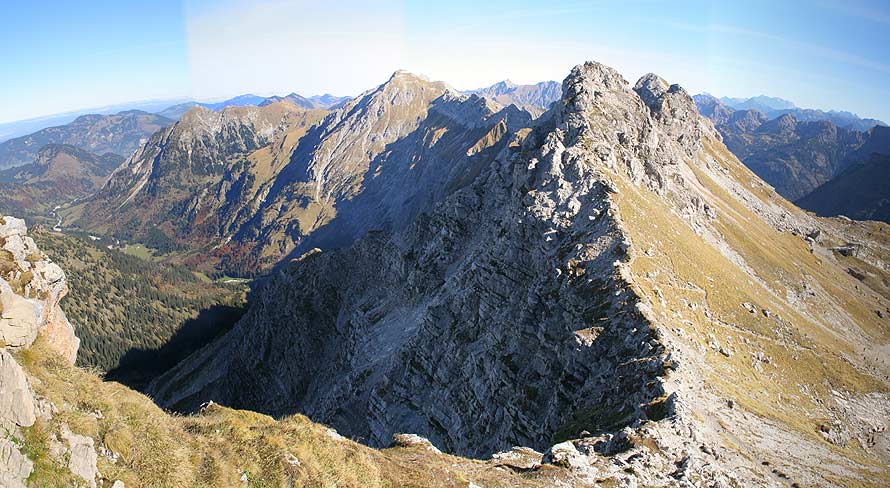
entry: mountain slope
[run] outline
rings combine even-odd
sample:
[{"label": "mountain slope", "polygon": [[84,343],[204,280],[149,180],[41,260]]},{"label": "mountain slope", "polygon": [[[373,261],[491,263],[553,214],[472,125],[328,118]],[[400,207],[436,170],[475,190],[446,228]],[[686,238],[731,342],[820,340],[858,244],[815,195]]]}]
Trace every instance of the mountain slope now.
[{"label": "mountain slope", "polygon": [[154,114],[133,110],[111,115],[84,115],[65,125],[47,128],[26,136],[11,139],[0,144],[0,169],[33,163],[39,151],[48,144],[64,144],[97,154],[113,153],[126,158],[159,129],[172,123],[170,119]]},{"label": "mountain slope", "polygon": [[[209,403],[197,416],[169,416],[146,397],[115,382],[102,381],[95,373],[72,366],[77,350],[77,340],[58,302],[68,289],[64,273],[33,244],[21,220],[0,216],[0,335],[4,339],[0,345],[0,424],[5,434],[0,439],[0,485],[9,488],[79,486],[119,486],[151,488],[336,486],[354,488],[405,486],[466,487],[470,482],[490,486],[545,487],[592,486],[562,467],[540,465],[540,453],[517,451],[505,457],[482,462],[444,455],[422,439],[410,435],[398,437],[392,447],[378,452],[341,437],[334,431],[298,415],[279,420],[251,412],[237,411]],[[19,279],[22,272],[33,274],[28,284]]]},{"label": "mountain slope", "polygon": [[[289,150],[308,128],[326,114],[322,111],[306,111],[288,103],[277,103],[263,107],[230,107],[217,112],[200,107],[193,108],[171,127],[159,132],[114,173],[99,192],[75,206],[62,212],[66,224],[71,223],[92,232],[112,234],[121,239],[145,241],[153,235],[170,242],[170,246],[197,250],[206,245],[218,244],[228,230],[229,219],[237,221],[243,205],[248,206],[263,198],[258,188],[275,174],[271,172],[279,152]],[[267,146],[270,154],[261,159],[250,159]]]},{"label": "mountain slope", "polygon": [[[277,272],[236,327],[153,383],[152,394],[162,405],[190,411],[208,399],[282,416],[297,410],[372,445],[384,445],[392,432],[413,431],[452,452],[481,456],[519,444],[550,450],[547,459],[566,465],[590,482],[608,478],[645,485],[742,486],[882,486],[890,480],[886,414],[890,405],[890,294],[887,287],[890,229],[880,224],[856,224],[812,218],[779,196],[734,158],[682,88],[648,74],[632,90],[616,71],[590,62],[575,68],[563,84],[563,98],[518,145],[506,146],[472,183],[451,193],[401,231],[373,233],[340,250],[308,253]],[[857,241],[857,253],[831,251]]]},{"label": "mountain slope", "polygon": [[878,220],[890,223],[890,155],[874,153],[867,161],[852,166],[794,203],[821,216],[835,216],[840,215],[859,220]]},{"label": "mountain slope", "polygon": [[69,145],[48,144],[39,151],[33,163],[0,171],[0,208],[40,221],[55,224],[56,220],[51,217],[50,212],[54,207],[88,195],[102,186],[106,177],[119,165],[123,162],[123,157],[110,153],[99,156]]},{"label": "mountain slope", "polygon": [[71,290],[62,304],[81,341],[77,364],[105,372],[107,378],[137,387],[164,371],[234,323],[240,315],[245,304],[246,285],[212,283],[181,267],[144,260],[107,247],[107,242],[67,235],[36,228],[31,233],[38,245],[48,256],[65,269]]},{"label": "mountain slope", "polygon": [[[513,107],[502,110],[478,97],[463,97],[444,86],[407,73],[396,73],[389,81],[351,101],[329,115],[321,110],[303,110],[285,101],[257,108],[226,109],[220,114],[196,109],[165,133],[159,134],[128,161],[93,198],[63,212],[66,221],[93,232],[116,232],[122,239],[141,240],[155,227],[183,247],[205,250],[193,258],[236,272],[271,266],[293,251],[316,245],[333,246],[347,244],[369,230],[401,227],[416,214],[429,208],[437,200],[470,181],[508,141],[512,130],[530,124],[530,115]],[[263,129],[254,121],[262,119]]]},{"label": "mountain slope", "polygon": [[562,88],[560,84],[554,81],[539,82],[533,85],[518,85],[508,80],[504,80],[489,87],[468,91],[467,94],[475,94],[481,97],[485,97],[505,106],[512,104],[531,113],[534,117],[538,117],[548,109],[551,103],[560,99],[562,94]]}]

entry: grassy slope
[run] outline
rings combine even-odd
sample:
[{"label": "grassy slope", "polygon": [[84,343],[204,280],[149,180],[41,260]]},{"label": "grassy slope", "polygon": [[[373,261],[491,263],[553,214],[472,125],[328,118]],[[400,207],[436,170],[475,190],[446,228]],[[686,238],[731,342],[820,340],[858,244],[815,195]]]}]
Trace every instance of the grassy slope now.
[{"label": "grassy slope", "polygon": [[[654,311],[670,329],[679,330],[703,352],[708,376],[705,383],[723,397],[731,398],[747,410],[763,418],[778,421],[795,432],[865,466],[878,469],[877,483],[890,483],[890,472],[867,456],[855,442],[843,448],[827,443],[818,432],[819,424],[829,417],[820,399],[830,398],[832,389],[860,394],[876,391],[888,393],[888,385],[863,372],[847,358],[854,354],[842,323],[832,324],[832,319],[841,308],[874,345],[890,342],[890,327],[871,310],[878,297],[869,290],[858,290],[856,281],[839,266],[830,265],[808,251],[802,238],[775,231],[701,171],[696,169],[697,183],[716,198],[718,215],[715,226],[725,240],[755,272],[755,280],[699,236],[670,209],[662,198],[613,176],[620,191],[616,196],[623,223],[637,251],[631,266],[639,292],[651,301]],[[711,143],[706,148],[714,159],[760,199],[800,212],[767,188],[757,184],[757,178],[720,145]],[[783,299],[808,279],[818,282],[820,299],[791,305]],[[708,346],[710,334],[735,351],[731,357],[725,357]],[[770,363],[758,369],[751,357],[762,352],[771,359]],[[755,305],[757,312],[753,314],[743,307],[745,302]],[[834,308],[823,307],[824,302],[833,302]],[[762,309],[770,310],[770,318],[762,313]],[[875,473],[862,472],[867,479]]]},{"label": "grassy slope", "polygon": [[50,421],[42,420],[26,431],[24,442],[26,451],[35,463],[35,470],[29,481],[33,486],[65,486],[71,481],[69,473],[49,456],[49,438],[59,431],[64,421],[74,432],[92,437],[98,446],[103,446],[120,455],[116,464],[103,456],[99,457],[99,470],[108,481],[121,480],[129,487],[219,487],[232,486],[269,487],[288,486],[311,487],[467,487],[471,481],[486,487],[553,486],[554,481],[568,476],[564,469],[548,466],[525,475],[484,462],[437,454],[417,446],[375,450],[331,434],[326,428],[298,415],[276,421],[265,415],[213,406],[194,416],[171,416],[155,406],[150,399],[117,383],[105,382],[89,371],[67,365],[54,357],[39,340],[32,348],[21,352],[18,359],[27,372],[29,382],[38,395],[48,398],[61,412]]}]

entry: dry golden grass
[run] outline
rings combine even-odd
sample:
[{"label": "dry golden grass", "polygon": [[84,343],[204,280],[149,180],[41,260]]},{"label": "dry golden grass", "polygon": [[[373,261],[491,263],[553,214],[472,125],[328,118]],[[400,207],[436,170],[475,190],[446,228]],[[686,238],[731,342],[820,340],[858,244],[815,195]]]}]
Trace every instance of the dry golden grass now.
[{"label": "dry golden grass", "polygon": [[[610,175],[619,192],[615,195],[623,227],[628,232],[636,254],[630,265],[638,293],[650,300],[655,314],[671,329],[679,329],[703,351],[708,373],[706,383],[722,396],[734,399],[740,406],[756,415],[780,422],[797,433],[849,459],[880,470],[878,478],[890,482],[890,474],[854,442],[843,448],[828,443],[818,432],[818,425],[826,417],[825,406],[818,399],[829,398],[833,389],[856,394],[888,390],[888,386],[854,366],[845,356],[855,354],[842,324],[827,324],[821,317],[841,310],[855,322],[867,340],[886,344],[890,331],[870,308],[868,295],[854,289],[856,282],[842,267],[824,263],[809,251],[801,238],[776,231],[701,170],[691,165],[698,180],[694,182],[712,196],[718,214],[713,226],[729,247],[740,256],[756,276],[751,277],[689,227],[660,196],[632,184],[617,175]],[[756,178],[720,145],[709,144],[706,150],[755,196],[795,212],[801,212],[756,182]],[[815,283],[825,292],[817,299],[790,306],[785,297],[804,281]],[[711,334],[734,351],[728,358],[708,346]],[[756,367],[754,355],[763,353],[771,360]],[[753,314],[741,305],[747,302],[757,308]]]},{"label": "dry golden grass", "polygon": [[166,413],[145,396],[116,383],[102,381],[95,373],[68,365],[53,355],[39,339],[32,348],[20,352],[18,359],[27,372],[30,384],[38,394],[50,400],[61,411],[48,422],[41,421],[27,431],[25,446],[37,466],[30,482],[35,486],[67,486],[71,475],[48,455],[49,437],[60,431],[62,421],[74,432],[92,437],[98,446],[105,446],[121,456],[115,464],[100,455],[98,469],[108,481],[121,480],[129,487],[207,487],[244,486],[242,476],[250,487],[467,487],[470,481],[487,487],[551,486],[554,479],[567,477],[565,470],[548,466],[531,473],[519,474],[485,462],[433,453],[421,447],[401,447],[377,450],[331,435],[328,429],[298,414],[279,420],[258,413],[236,410],[214,405],[193,416],[177,416]]}]

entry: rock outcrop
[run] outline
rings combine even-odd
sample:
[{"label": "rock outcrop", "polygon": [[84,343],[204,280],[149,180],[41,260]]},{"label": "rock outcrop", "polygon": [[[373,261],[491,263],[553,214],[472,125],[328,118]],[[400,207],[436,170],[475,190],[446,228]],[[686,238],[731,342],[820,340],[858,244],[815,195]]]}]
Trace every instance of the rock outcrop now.
[{"label": "rock outcrop", "polygon": [[21,452],[16,444],[4,438],[0,440],[0,485],[9,488],[24,488],[27,486],[26,482],[33,469],[33,463]]},{"label": "rock outcrop", "polygon": [[[604,479],[648,486],[838,486],[870,474],[886,480],[886,424],[865,411],[888,410],[887,319],[872,310],[890,310],[887,295],[850,275],[841,259],[822,245],[851,234],[835,222],[815,219],[781,198],[730,154],[684,89],[648,74],[633,88],[611,68],[591,62],[575,68],[563,84],[563,98],[532,129],[515,136],[523,142],[504,146],[472,183],[455,189],[400,231],[372,232],[345,249],[307,253],[278,272],[262,290],[239,325],[153,383],[151,391],[159,404],[191,411],[207,400],[282,415],[298,411],[372,445],[387,445],[395,432],[414,432],[449,452],[483,457],[520,444],[548,452],[540,461],[568,467],[589,485]],[[832,450],[818,431],[826,416],[874,440]],[[869,263],[884,262],[875,233],[863,235],[864,248],[875,250]]]},{"label": "rock outcrop", "polygon": [[[58,303],[68,290],[64,273],[41,252],[27,233],[24,220],[0,216],[0,339],[0,429],[5,434],[0,441],[0,487],[25,487],[34,467],[33,463],[23,452],[23,430],[34,426],[39,414],[38,400],[29,386],[25,372],[11,353],[30,347],[39,335],[51,352],[72,365],[75,361],[79,342]],[[68,452],[73,465],[91,486],[95,486],[95,452],[90,439],[93,471],[91,476],[82,468],[88,463],[82,458],[90,456],[86,449],[79,447]]]},{"label": "rock outcrop", "polygon": [[67,449],[66,457],[68,469],[75,475],[87,482],[88,485],[95,488],[96,484],[96,478],[98,473],[97,466],[97,461],[98,455],[94,446],[94,440],[90,437],[73,433],[65,426],[63,426],[62,433],[62,438],[65,442]]},{"label": "rock outcrop", "polygon": [[0,352],[0,428],[11,431],[18,427],[29,427],[34,424],[36,417],[34,399],[29,389],[25,374],[12,356],[3,348]]},{"label": "rock outcrop", "polygon": [[73,364],[76,357],[79,341],[58,302],[69,292],[63,271],[46,257],[27,234],[27,229],[23,220],[11,217],[0,217],[0,338],[6,347],[21,348],[30,346],[39,334],[44,335],[47,341],[60,355]]}]

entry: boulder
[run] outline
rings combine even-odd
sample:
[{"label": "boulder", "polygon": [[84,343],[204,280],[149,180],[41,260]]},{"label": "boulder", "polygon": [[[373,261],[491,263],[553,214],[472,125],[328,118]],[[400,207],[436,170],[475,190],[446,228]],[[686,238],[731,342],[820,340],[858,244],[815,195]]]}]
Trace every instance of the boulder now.
[{"label": "boulder", "polygon": [[0,349],[0,427],[10,430],[20,427],[27,427],[33,425],[36,419],[34,399],[30,391],[24,372],[11,355],[4,349]]},{"label": "boulder", "polygon": [[393,435],[393,446],[404,447],[409,447],[420,446],[434,453],[441,454],[441,451],[437,448],[426,438],[413,434],[408,434],[398,433]]},{"label": "boulder", "polygon": [[63,426],[61,434],[63,439],[67,442],[70,453],[68,464],[69,470],[74,474],[85,480],[92,487],[96,486],[95,480],[98,473],[97,462],[98,456],[95,449],[93,439],[89,437],[76,434],[70,431],[67,426]]},{"label": "boulder", "polygon": [[0,486],[7,488],[25,488],[27,479],[30,475],[33,469],[33,463],[24,455],[18,450],[17,446],[10,441],[4,438],[0,438]]},{"label": "boulder", "polygon": [[551,447],[549,451],[543,456],[543,462],[567,468],[579,468],[586,464],[586,457],[580,453],[571,441],[565,441]]}]

